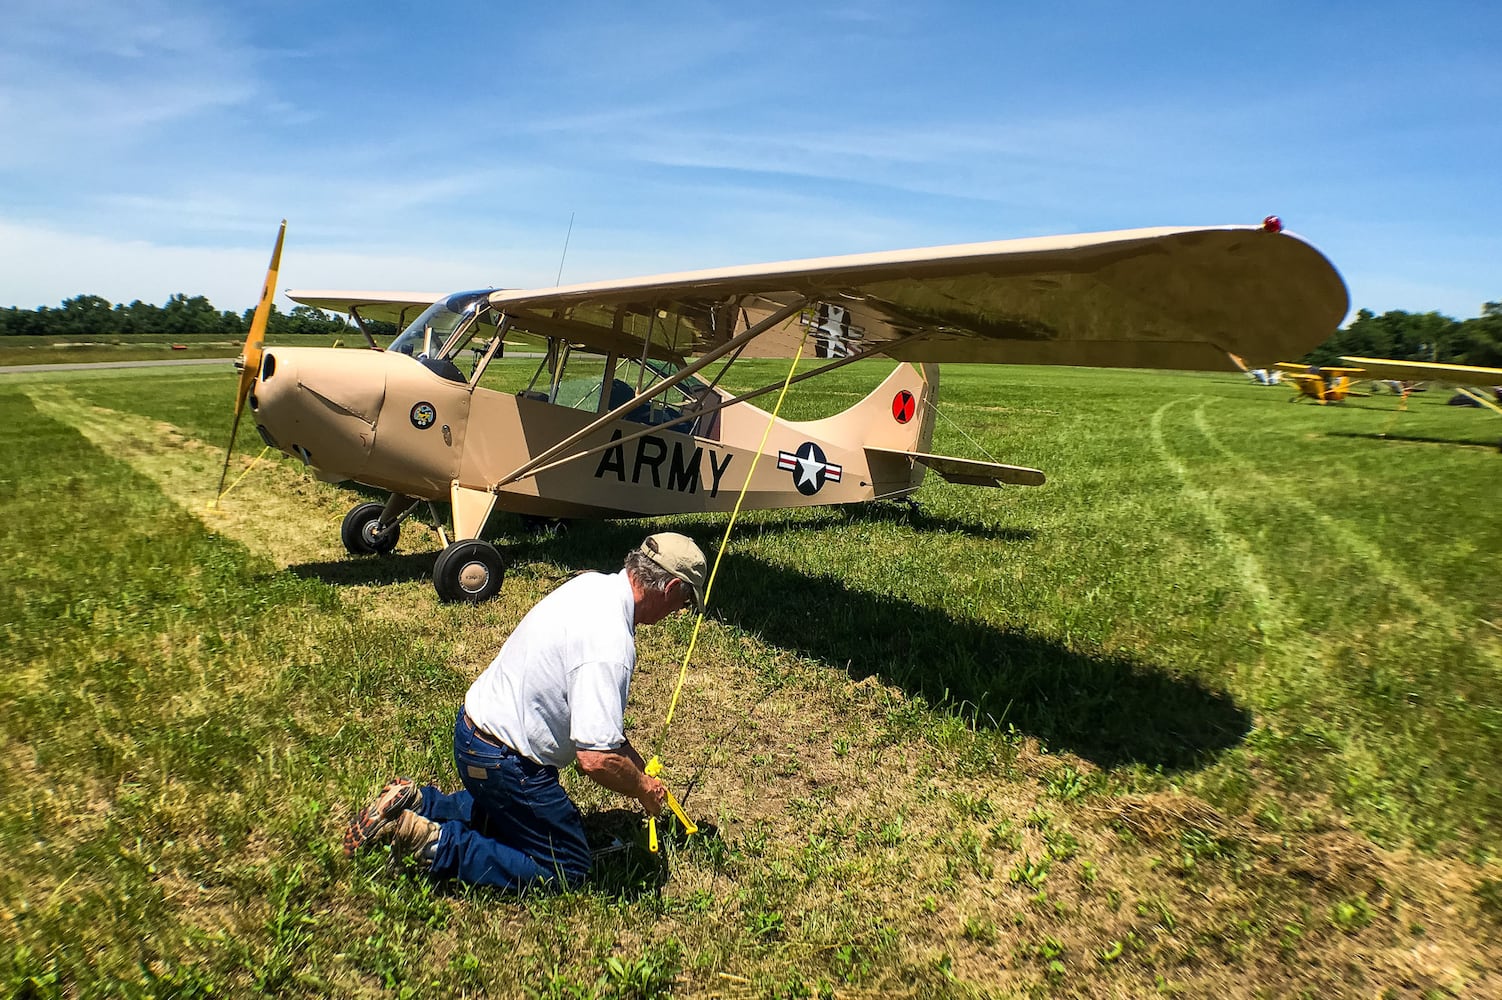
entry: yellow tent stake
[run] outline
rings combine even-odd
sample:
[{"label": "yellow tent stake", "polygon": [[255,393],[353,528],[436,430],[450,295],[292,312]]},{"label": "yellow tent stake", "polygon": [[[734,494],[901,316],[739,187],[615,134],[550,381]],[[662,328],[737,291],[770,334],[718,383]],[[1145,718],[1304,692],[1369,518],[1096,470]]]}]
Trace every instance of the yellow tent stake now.
[{"label": "yellow tent stake", "polygon": [[214,501],[210,503],[210,508],[217,507],[218,502],[241,482],[269,451],[269,446],[262,449],[262,451],[251,464],[232,484],[216,497]]}]

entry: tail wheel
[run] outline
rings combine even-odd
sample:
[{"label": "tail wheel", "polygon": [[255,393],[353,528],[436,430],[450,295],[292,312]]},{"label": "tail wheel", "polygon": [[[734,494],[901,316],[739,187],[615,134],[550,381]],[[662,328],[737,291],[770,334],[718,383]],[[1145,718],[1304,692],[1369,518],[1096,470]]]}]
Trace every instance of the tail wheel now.
[{"label": "tail wheel", "polygon": [[433,582],[439,598],[446,603],[479,603],[491,599],[499,593],[505,570],[505,562],[499,551],[492,545],[484,541],[472,539],[455,542],[444,549],[439,555],[434,565]]},{"label": "tail wheel", "polygon": [[379,518],[384,508],[383,504],[372,502],[355,506],[346,515],[341,526],[341,539],[348,553],[358,555],[387,554],[395,549],[400,533],[400,524],[395,524],[384,531],[380,530]]},{"label": "tail wheel", "polygon": [[525,529],[534,535],[555,537],[568,533],[570,522],[565,519],[523,515],[521,519]]}]

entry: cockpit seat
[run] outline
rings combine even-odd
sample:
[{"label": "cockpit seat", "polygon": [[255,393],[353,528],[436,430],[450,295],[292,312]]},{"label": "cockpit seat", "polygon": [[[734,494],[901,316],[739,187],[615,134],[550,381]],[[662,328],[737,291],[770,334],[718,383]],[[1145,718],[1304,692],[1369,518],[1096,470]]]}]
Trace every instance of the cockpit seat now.
[{"label": "cockpit seat", "polygon": [[443,378],[460,383],[467,383],[467,379],[459,368],[452,361],[442,358],[433,358],[422,354],[417,360],[426,368]]}]

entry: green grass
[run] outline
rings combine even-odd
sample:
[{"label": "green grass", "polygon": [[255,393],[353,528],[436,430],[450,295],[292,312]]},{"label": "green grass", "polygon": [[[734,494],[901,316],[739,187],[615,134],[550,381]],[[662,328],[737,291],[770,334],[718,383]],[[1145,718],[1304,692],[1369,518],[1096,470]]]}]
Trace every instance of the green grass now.
[{"label": "green grass", "polygon": [[[338,554],[337,519],[358,496],[311,480],[290,461],[262,463],[227,500],[253,530],[218,521],[179,495],[180,471],[212,460],[227,433],[232,375],[195,369],[0,376],[0,728],[10,779],[0,793],[1,988],[13,996],[470,995],[557,997],[947,995],[1485,996],[1502,989],[1496,767],[1502,753],[1502,519],[1495,502],[1502,420],[1423,394],[1397,419],[1387,397],[1319,409],[1232,376],[946,366],[935,450],[1044,468],[1048,486],[997,492],[932,483],[915,513],[896,506],[747,514],[735,530],[673,730],[660,725],[693,623],[675,619],[646,630],[629,719],[639,745],[658,747],[692,815],[715,821],[722,837],[673,846],[668,871],[616,865],[588,892],[517,900],[387,872],[377,857],[347,863],[336,846],[347,814],[393,771],[452,784],[448,729],[462,693],[526,607],[576,568],[616,566],[647,523],[580,524],[556,540],[528,536],[508,517],[495,526],[515,557],[500,600],[478,609],[438,606],[427,578],[433,544],[413,525],[391,558],[360,563]],[[784,415],[819,417],[859,399],[886,369],[864,363],[794,389]],[[57,399],[131,431],[127,445],[101,446],[46,403]],[[568,777],[595,822],[638,831],[622,800]],[[687,516],[667,522],[717,543],[723,518]],[[735,374],[748,385],[781,377],[777,362],[745,362]],[[498,374],[525,380],[536,363],[519,359]],[[261,450],[242,433],[241,459]]]}]

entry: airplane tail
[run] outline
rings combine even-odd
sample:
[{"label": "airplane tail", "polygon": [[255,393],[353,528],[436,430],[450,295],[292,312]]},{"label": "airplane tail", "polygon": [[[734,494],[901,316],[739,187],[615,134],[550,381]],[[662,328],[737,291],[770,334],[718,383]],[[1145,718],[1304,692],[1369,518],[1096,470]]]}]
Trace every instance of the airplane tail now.
[{"label": "airplane tail", "polygon": [[855,405],[829,418],[798,424],[806,433],[831,442],[847,442],[863,450],[875,499],[905,496],[919,489],[929,468],[947,481],[971,485],[998,487],[1004,484],[1037,486],[1045,483],[1044,473],[1035,469],[930,454],[939,384],[939,370],[937,364],[905,364],[900,364],[881,385]]},{"label": "airplane tail", "polygon": [[907,495],[921,486],[926,471],[924,465],[911,461],[910,455],[926,452],[931,444],[939,379],[938,365],[901,363],[881,384],[863,399],[845,410],[828,418],[799,424],[809,435],[826,441],[846,443],[865,450],[876,497]]}]

